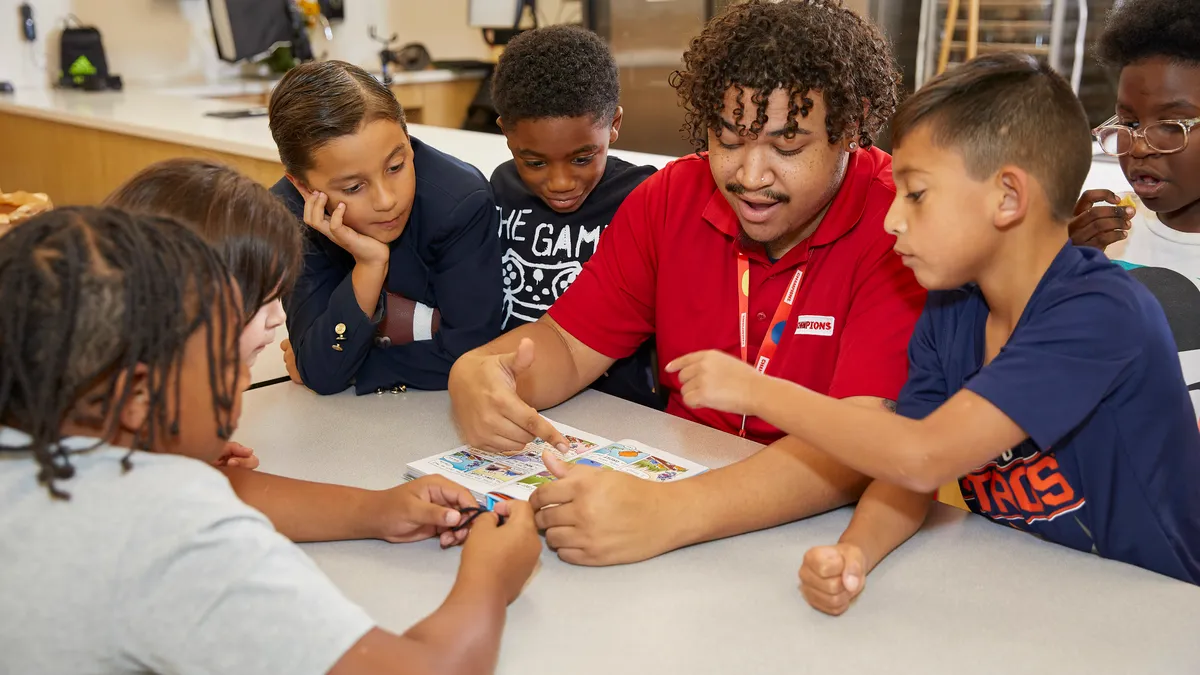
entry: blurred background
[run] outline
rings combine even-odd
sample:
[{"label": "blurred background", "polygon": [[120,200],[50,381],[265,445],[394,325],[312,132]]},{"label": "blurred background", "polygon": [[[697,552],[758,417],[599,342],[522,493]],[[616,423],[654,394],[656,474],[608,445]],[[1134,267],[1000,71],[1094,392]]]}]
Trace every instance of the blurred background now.
[{"label": "blurred background", "polygon": [[[683,118],[668,80],[687,45],[709,19],[733,0],[31,0],[0,0],[0,81],[18,89],[62,84],[85,88],[138,87],[262,105],[272,83],[298,58],[337,58],[358,64],[388,79],[416,123],[494,132],[486,87],[491,65],[514,32],[537,25],[572,23],[587,26],[609,42],[622,72],[622,102],[627,112],[618,149],[678,156],[691,150],[678,131]],[[1091,47],[1114,0],[846,0],[847,5],[879,25],[893,44],[908,91],[969,55],[999,49],[1018,49],[1042,58],[1070,78],[1096,125],[1112,114],[1115,82],[1091,59]],[[80,29],[94,29],[102,40],[106,73],[91,74],[73,51],[71,63],[64,63],[63,30],[83,39]],[[121,81],[99,81],[105,74]],[[83,73],[72,78],[73,65]]]}]

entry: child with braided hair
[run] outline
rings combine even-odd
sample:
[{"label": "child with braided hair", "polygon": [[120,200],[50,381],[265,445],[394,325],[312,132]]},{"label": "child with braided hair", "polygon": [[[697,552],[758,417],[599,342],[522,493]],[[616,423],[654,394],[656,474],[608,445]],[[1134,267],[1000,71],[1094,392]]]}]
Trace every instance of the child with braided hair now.
[{"label": "child with braided hair", "polygon": [[[186,227],[163,217],[133,215],[116,209],[62,208],[33,218],[6,236],[0,257],[0,457],[0,555],[5,561],[0,596],[25,611],[0,613],[0,672],[234,672],[243,673],[490,672],[496,661],[506,603],[514,599],[531,572],[540,549],[531,513],[523,504],[505,505],[506,524],[486,515],[475,519],[456,583],[443,607],[399,637],[381,630],[286,539],[325,538],[337,532],[404,542],[441,534],[444,544],[458,540],[448,532],[470,495],[430,484],[421,490],[370,492],[297,481],[242,469],[226,469],[272,482],[272,490],[339,491],[344,503],[329,513],[295,513],[295,521],[273,523],[238,499],[226,478],[213,467],[237,425],[249,372],[238,351],[244,316],[240,290],[216,251]],[[358,507],[373,504],[380,510],[364,519]],[[366,531],[391,520],[390,530]]]}]

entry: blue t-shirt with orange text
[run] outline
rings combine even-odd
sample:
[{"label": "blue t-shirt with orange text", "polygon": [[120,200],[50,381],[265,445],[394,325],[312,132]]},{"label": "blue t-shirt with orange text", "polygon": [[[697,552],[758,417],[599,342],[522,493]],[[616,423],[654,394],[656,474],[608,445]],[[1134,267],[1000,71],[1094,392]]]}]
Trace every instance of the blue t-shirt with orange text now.
[{"label": "blue t-shirt with orange text", "polygon": [[910,375],[897,403],[900,415],[922,419],[964,387],[989,401],[1030,435],[1027,440],[958,480],[965,500],[973,512],[1060,544],[1126,562],[1195,584],[1200,582],[1200,435],[1168,322],[1153,295],[1100,251],[1065,245],[1041,280],[1008,342],[990,364],[983,366],[988,305],[977,286],[930,294],[909,346]]}]

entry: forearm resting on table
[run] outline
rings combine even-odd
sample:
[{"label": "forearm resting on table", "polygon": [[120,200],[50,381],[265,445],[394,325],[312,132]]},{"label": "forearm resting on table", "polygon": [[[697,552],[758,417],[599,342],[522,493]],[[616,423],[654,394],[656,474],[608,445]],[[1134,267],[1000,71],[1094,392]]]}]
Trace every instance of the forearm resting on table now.
[{"label": "forearm resting on table", "polygon": [[371,501],[379,494],[373,491],[345,486],[298,480],[247,469],[223,467],[222,471],[241,500],[264,514],[281,534],[296,542],[326,541],[375,538],[378,534]]},{"label": "forearm resting on table", "polygon": [[460,570],[459,578],[446,600],[437,610],[399,636],[377,629],[372,630],[350,649],[331,671],[329,675],[357,675],[361,673],[402,673],[410,675],[461,675],[493,672],[497,660],[506,611],[502,593],[485,579],[476,580],[468,577]]},{"label": "forearm resting on table", "polygon": [[784,431],[808,442],[862,474],[894,483],[915,492],[928,493],[1020,442],[1026,436],[1018,426],[983,398],[967,390],[961,391],[923,420],[915,420],[883,411],[850,405],[777,378],[764,377],[755,398],[755,415]]},{"label": "forearm resting on table", "polygon": [[675,492],[670,502],[680,507],[678,513],[671,516],[677,522],[665,525],[676,532],[678,539],[674,544],[679,547],[775,526],[841,507],[854,502],[866,487],[868,479],[797,438],[786,437],[742,461],[662,488]]},{"label": "forearm resting on table", "polygon": [[867,564],[866,572],[870,572],[889,553],[909,539],[922,525],[933,502],[933,494],[913,492],[897,485],[877,479],[868,486],[858,503],[851,521],[838,542],[852,544],[863,551]]},{"label": "forearm resting on table", "polygon": [[531,407],[540,410],[558,405],[584,389],[599,377],[614,361],[590,349],[568,334],[547,314],[536,322],[518,327],[477,350],[490,356],[515,352],[523,339],[530,339],[534,344],[534,357],[532,366],[517,378],[517,394]]}]

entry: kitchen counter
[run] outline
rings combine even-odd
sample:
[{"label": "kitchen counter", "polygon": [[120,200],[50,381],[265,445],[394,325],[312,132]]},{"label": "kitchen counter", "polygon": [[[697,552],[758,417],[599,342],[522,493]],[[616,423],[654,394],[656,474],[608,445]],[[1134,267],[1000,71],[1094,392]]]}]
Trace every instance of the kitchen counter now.
[{"label": "kitchen counter", "polygon": [[[0,158],[0,188],[46,191],[56,203],[95,203],[144,165],[169,157],[202,156],[228,162],[263,183],[273,182],[282,172],[266,116],[231,120],[204,116],[208,112],[245,109],[247,105],[191,95],[132,87],[121,92],[91,92],[22,88],[12,94],[0,95],[0,136],[7,146]],[[475,165],[486,176],[511,157],[504,136],[410,123],[411,133],[432,146]],[[663,167],[672,157],[615,150],[611,154],[631,162]]]},{"label": "kitchen counter", "polygon": [[[225,78],[209,82],[156,89],[160,93],[200,98],[218,98],[243,95],[268,94],[283,76],[274,77],[247,77]],[[487,76],[487,69],[459,70],[392,71],[392,86],[427,84],[461,81],[481,81]]]}]

